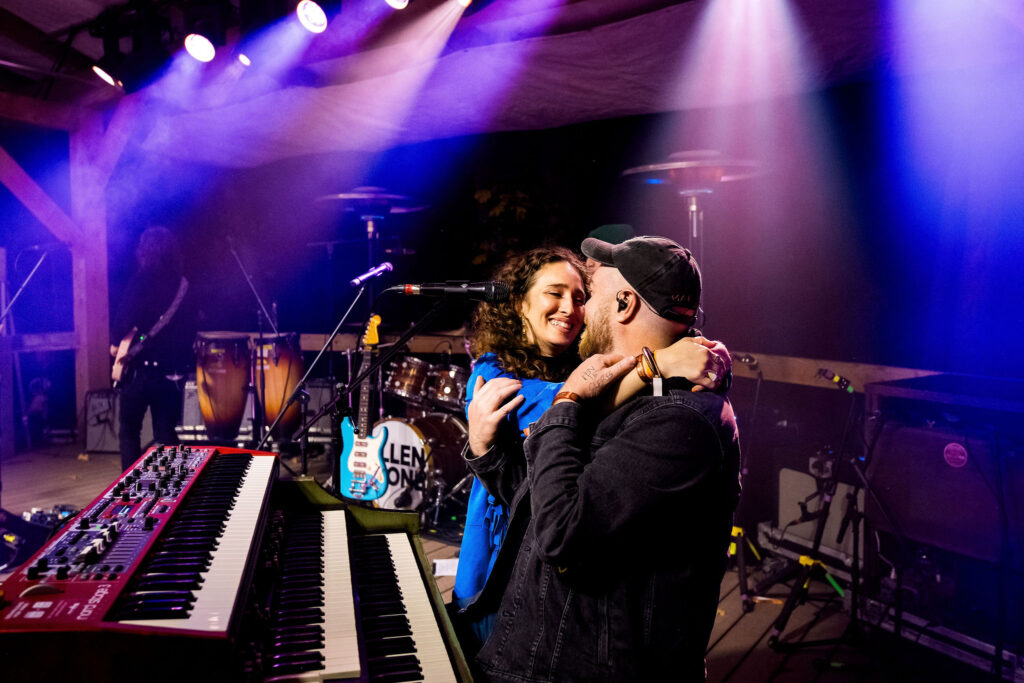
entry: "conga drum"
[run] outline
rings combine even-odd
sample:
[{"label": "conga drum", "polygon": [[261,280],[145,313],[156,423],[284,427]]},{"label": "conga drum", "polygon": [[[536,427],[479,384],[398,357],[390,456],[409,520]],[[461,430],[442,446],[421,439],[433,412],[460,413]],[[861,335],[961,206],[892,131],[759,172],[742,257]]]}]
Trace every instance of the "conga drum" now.
[{"label": "conga drum", "polygon": [[[278,416],[302,377],[304,369],[298,335],[294,333],[263,335],[262,346],[258,338],[254,338],[255,357],[252,381],[256,389],[256,393],[264,407],[265,424],[269,427]],[[297,431],[301,422],[301,403],[297,401],[290,406],[272,434],[276,438],[289,437]]]},{"label": "conga drum", "polygon": [[214,441],[232,441],[237,437],[244,414],[250,375],[250,348],[248,335],[234,332],[199,332],[194,344],[197,360],[197,390],[200,410],[208,437]]}]

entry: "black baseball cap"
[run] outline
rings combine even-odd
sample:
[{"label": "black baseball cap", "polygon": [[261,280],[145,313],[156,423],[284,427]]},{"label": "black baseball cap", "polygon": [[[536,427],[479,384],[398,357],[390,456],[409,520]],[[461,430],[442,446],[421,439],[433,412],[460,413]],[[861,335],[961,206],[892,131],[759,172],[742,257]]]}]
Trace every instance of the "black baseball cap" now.
[{"label": "black baseball cap", "polygon": [[694,325],[701,295],[701,276],[699,268],[690,251],[667,238],[655,236],[638,236],[616,245],[595,238],[589,237],[583,241],[581,248],[584,255],[604,265],[618,269],[628,283],[660,317],[689,325]]}]

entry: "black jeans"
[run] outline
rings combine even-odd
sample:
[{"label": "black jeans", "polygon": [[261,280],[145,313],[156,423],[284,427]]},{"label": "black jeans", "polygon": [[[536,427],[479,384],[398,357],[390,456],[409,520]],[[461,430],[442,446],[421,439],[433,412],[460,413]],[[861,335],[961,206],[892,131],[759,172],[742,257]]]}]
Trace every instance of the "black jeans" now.
[{"label": "black jeans", "polygon": [[178,444],[175,428],[180,423],[182,408],[182,391],[177,382],[167,379],[165,375],[154,369],[144,367],[139,369],[135,376],[120,388],[119,427],[119,446],[123,471],[129,468],[141,455],[141,434],[143,421],[147,408],[151,410],[154,442],[162,444]]}]

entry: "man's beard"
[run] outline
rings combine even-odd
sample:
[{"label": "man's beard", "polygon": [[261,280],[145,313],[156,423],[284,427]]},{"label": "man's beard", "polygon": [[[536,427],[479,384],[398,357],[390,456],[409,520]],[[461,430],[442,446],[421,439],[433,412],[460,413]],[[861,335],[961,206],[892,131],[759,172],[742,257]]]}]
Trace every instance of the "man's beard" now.
[{"label": "man's beard", "polygon": [[612,340],[606,311],[599,311],[594,315],[592,320],[587,321],[585,328],[580,337],[579,350],[580,357],[584,359],[596,354],[611,352],[612,346]]}]

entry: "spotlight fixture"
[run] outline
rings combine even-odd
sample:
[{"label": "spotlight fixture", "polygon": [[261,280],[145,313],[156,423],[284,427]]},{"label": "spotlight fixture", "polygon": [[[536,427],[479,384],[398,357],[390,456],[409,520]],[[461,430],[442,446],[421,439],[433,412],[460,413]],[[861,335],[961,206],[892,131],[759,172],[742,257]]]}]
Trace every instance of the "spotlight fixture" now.
[{"label": "spotlight fixture", "polygon": [[[133,4],[112,7],[101,13],[88,27],[91,35],[102,39],[104,55],[92,68],[95,74],[105,82],[115,87],[123,88],[127,92],[133,92],[141,88],[156,77],[165,64],[169,53],[164,43],[170,36],[170,23],[150,6]],[[130,38],[131,50],[128,55],[121,52],[121,40]]]},{"label": "spotlight fixture", "polygon": [[195,59],[204,63],[212,61],[215,56],[216,50],[211,40],[199,33],[189,33],[184,40],[184,46],[187,52]]},{"label": "spotlight fixture", "polygon": [[471,5],[473,0],[456,0],[457,4],[464,8],[468,8]]},{"label": "spotlight fixture", "polygon": [[184,46],[189,55],[201,62],[211,62],[216,54],[216,46],[224,46],[227,42],[227,32],[232,14],[232,5],[226,0],[194,0],[181,6],[183,23],[180,35],[185,34]]},{"label": "spotlight fixture", "polygon": [[99,63],[93,65],[92,70],[97,76],[110,85],[114,87],[123,87],[123,83],[115,78],[112,74],[113,70],[114,69],[106,68],[102,65],[102,58]]},{"label": "spotlight fixture", "polygon": [[251,66],[252,62],[250,58],[244,53],[238,53],[237,59],[242,65],[246,67]]},{"label": "spotlight fixture", "polygon": [[394,9],[399,10],[405,9],[409,5],[410,0],[384,0],[388,5]]},{"label": "spotlight fixture", "polygon": [[120,51],[117,38],[110,34],[105,34],[103,38],[104,54],[96,64],[92,65],[93,72],[106,83],[114,87],[124,87],[119,77],[126,58]]},{"label": "spotlight fixture", "polygon": [[327,15],[324,10],[318,3],[311,0],[301,0],[296,7],[296,14],[302,26],[309,31],[313,33],[321,33],[326,30],[328,23]]}]

